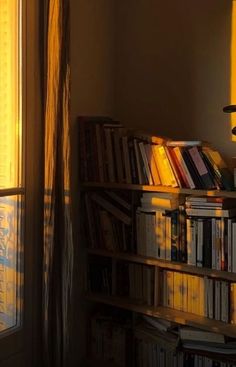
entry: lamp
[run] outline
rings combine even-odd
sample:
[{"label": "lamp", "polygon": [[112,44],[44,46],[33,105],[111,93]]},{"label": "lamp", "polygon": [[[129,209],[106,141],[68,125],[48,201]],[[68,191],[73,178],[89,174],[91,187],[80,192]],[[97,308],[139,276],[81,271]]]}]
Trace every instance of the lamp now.
[{"label": "lamp", "polygon": [[[223,109],[223,112],[227,113],[231,113],[236,112],[236,105],[227,105],[229,106],[225,106]],[[232,130],[232,134],[235,135],[236,135],[236,125]]]}]

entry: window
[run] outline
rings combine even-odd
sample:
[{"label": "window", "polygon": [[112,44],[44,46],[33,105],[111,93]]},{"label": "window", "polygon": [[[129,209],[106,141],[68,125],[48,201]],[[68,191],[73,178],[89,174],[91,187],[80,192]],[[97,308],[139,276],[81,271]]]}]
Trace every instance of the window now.
[{"label": "window", "polygon": [[24,193],[22,177],[22,95],[22,74],[21,39],[22,37],[21,26],[22,3],[18,0],[0,0],[0,333],[7,330],[21,325],[21,303],[23,281],[22,270],[23,251],[22,250],[22,227],[23,223],[22,218],[24,197]]}]

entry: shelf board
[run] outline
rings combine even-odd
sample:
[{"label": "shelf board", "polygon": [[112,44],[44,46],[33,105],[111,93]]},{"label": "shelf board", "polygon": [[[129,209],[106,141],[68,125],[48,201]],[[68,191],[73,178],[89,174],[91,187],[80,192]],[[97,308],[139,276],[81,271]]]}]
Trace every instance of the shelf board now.
[{"label": "shelf board", "polygon": [[134,262],[158,267],[175,271],[180,271],[191,274],[202,276],[208,276],[212,278],[219,278],[230,281],[236,282],[236,273],[233,273],[211,269],[198,267],[190,265],[183,263],[173,262],[165,260],[158,259],[146,257],[139,255],[130,254],[126,253],[118,253],[105,250],[97,249],[87,249],[88,253],[91,254],[104,257],[108,257],[113,258],[119,260]]},{"label": "shelf board", "polygon": [[197,195],[220,196],[227,197],[236,198],[236,191],[216,190],[205,190],[195,189],[177,188],[162,186],[139,185],[135,184],[110,183],[96,182],[84,182],[80,184],[83,189],[93,188],[100,189],[132,190],[139,191],[164,192],[192,195],[194,194]]},{"label": "shelf board", "polygon": [[89,367],[119,367],[114,362],[110,361],[106,361],[102,360],[92,359],[88,358],[86,361],[86,366]]},{"label": "shelf board", "polygon": [[219,321],[208,319],[208,318],[189,313],[184,312],[161,306],[155,307],[141,304],[143,305],[133,303],[129,300],[112,296],[106,296],[98,294],[90,293],[85,294],[85,299],[94,302],[101,303],[128,310],[151,316],[161,318],[184,325],[186,325],[205,330],[223,334],[227,336],[235,338],[236,336],[236,325],[229,324]]}]

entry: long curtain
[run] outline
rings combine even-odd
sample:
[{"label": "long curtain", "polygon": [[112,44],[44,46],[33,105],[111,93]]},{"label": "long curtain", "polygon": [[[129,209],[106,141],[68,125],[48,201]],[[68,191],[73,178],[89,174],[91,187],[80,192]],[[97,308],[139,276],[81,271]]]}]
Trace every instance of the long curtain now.
[{"label": "long curtain", "polygon": [[70,300],[72,289],[73,255],[73,247],[71,217],[69,158],[70,160],[69,107],[69,84],[70,76],[69,53],[69,0],[45,0],[44,5],[45,42],[44,85],[45,107],[45,155],[44,206],[44,243],[43,266],[43,331],[44,367],[57,367],[66,366],[66,359],[68,347],[69,311]]}]

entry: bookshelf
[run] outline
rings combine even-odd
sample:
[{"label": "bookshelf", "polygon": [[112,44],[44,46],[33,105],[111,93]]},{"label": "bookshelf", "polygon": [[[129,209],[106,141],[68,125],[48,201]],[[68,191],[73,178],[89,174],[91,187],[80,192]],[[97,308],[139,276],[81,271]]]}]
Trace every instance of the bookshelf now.
[{"label": "bookshelf", "polygon": [[[162,319],[181,326],[186,326],[224,335],[229,338],[236,338],[236,327],[235,320],[231,318],[230,306],[235,307],[231,305],[231,285],[236,283],[236,272],[229,271],[225,268],[219,269],[201,266],[191,265],[186,262],[142,255],[137,252],[137,236],[135,217],[142,195],[146,193],[154,194],[163,193],[186,197],[190,195],[207,197],[211,198],[236,199],[236,191],[221,189],[206,189],[200,188],[192,189],[185,187],[173,187],[161,185],[136,184],[138,183],[103,182],[93,181],[81,181],[80,185],[82,201],[85,205],[80,208],[85,213],[84,226],[84,241],[86,245],[87,280],[84,296],[85,300],[94,305],[103,305],[112,309],[119,309],[127,311],[134,315],[132,319],[133,340],[135,340],[135,324],[134,319],[139,315],[144,315]],[[205,301],[202,301],[202,295],[195,298],[196,302],[205,302],[204,313],[201,307],[195,313],[193,306],[190,312],[183,308],[179,310],[175,303],[174,306],[164,305],[164,300],[166,296],[165,284],[167,273],[172,273],[174,277],[185,275],[187,280],[193,277],[203,284],[209,288],[211,280],[215,298],[216,286],[220,286],[220,295],[227,290],[227,298],[229,303],[226,307],[227,316],[223,315],[223,308],[222,301],[217,300],[221,307],[220,315],[217,316],[217,306],[210,304],[210,295],[204,295]],[[121,234],[117,232],[122,232],[122,236],[132,242],[132,246],[121,248],[107,248],[101,243],[104,239],[104,233],[98,233],[101,223],[106,227],[104,231],[113,231],[116,226],[116,232],[119,243]],[[214,356],[214,353],[209,353],[198,351],[185,351],[183,347],[180,353],[206,356],[223,361],[236,361],[236,356]],[[120,195],[120,202],[114,203],[115,199],[107,204],[110,192]],[[99,357],[88,360],[88,365],[106,365],[107,360],[98,363]],[[122,202],[127,200],[127,212],[122,216]],[[87,164],[87,173],[89,172],[88,167],[93,161],[91,156],[95,157],[93,150]],[[114,221],[108,222],[107,212],[112,216],[116,217]],[[133,355],[132,367],[139,367]],[[92,339],[102,337],[97,330]],[[118,364],[108,361],[108,365],[123,367]],[[177,367],[182,367],[187,364],[178,361]],[[174,293],[173,300],[177,294],[173,287],[170,292]],[[95,162],[94,173],[98,170]],[[124,285],[125,290],[121,289],[120,283]],[[117,226],[117,222],[123,222],[121,226]],[[135,278],[136,286],[131,286]],[[167,367],[167,362],[163,362],[163,367]],[[125,283],[129,283],[127,292]],[[141,284],[136,285],[142,277]],[[183,295],[180,302],[184,303]],[[209,315],[214,312],[214,318]],[[184,283],[180,283],[181,290]],[[227,218],[224,223],[229,223]],[[83,150],[86,144],[82,144]],[[146,295],[140,296],[140,292]],[[131,229],[127,231],[129,225]],[[81,153],[86,156],[85,152]]]}]

